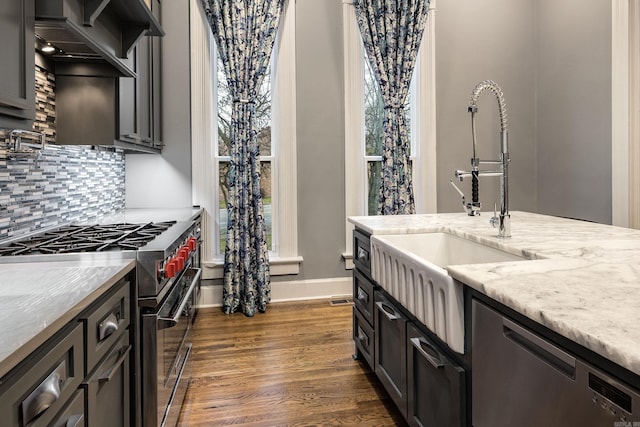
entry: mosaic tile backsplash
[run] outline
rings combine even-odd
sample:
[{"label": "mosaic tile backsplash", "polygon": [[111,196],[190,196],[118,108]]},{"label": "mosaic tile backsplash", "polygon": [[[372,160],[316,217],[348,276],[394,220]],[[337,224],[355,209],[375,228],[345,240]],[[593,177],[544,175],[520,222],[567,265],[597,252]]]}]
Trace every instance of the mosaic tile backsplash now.
[{"label": "mosaic tile backsplash", "polygon": [[[0,241],[41,229],[53,227],[65,223],[89,220],[125,208],[125,161],[123,152],[110,149],[97,149],[91,146],[49,146],[32,156],[12,156],[8,149],[9,142],[5,132],[0,131]],[[36,119],[33,129],[47,134],[47,143],[55,142],[55,77],[37,66],[36,71]]]}]

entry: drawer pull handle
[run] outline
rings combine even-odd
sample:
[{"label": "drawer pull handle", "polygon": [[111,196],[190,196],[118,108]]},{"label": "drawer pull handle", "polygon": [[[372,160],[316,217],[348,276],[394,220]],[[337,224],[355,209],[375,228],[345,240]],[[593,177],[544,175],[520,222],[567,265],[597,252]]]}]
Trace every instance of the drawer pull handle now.
[{"label": "drawer pull handle", "polygon": [[423,340],[419,338],[411,338],[410,340],[412,344],[420,353],[431,365],[437,369],[445,366],[440,359],[438,351],[431,345]]},{"label": "drawer pull handle", "polygon": [[369,346],[369,338],[364,332],[361,328],[358,328],[358,335],[357,337],[360,342],[363,343],[366,348],[370,347]]},{"label": "drawer pull handle", "polygon": [[99,325],[99,342],[107,338],[117,331],[119,327],[119,316],[116,312],[112,312],[109,316],[104,319]]},{"label": "drawer pull handle", "polygon": [[25,426],[46,410],[57,401],[60,396],[61,391],[60,386],[67,378],[66,361],[63,360],[49,375],[21,404],[24,423]]},{"label": "drawer pull handle", "polygon": [[73,415],[68,418],[65,424],[65,427],[77,427],[84,426],[84,416],[83,414],[79,414],[77,415]]},{"label": "drawer pull handle", "polygon": [[366,261],[369,259],[369,255],[368,251],[367,251],[361,247],[358,247],[358,260],[362,261]]},{"label": "drawer pull handle", "polygon": [[110,369],[109,369],[99,377],[97,378],[100,383],[111,381],[120,366],[121,366],[128,354],[131,349],[131,345],[128,345],[124,350],[120,349],[120,355],[119,357]]},{"label": "drawer pull handle", "polygon": [[363,288],[358,288],[358,292],[357,299],[363,302],[368,302],[368,294],[361,289]]},{"label": "drawer pull handle", "polygon": [[394,309],[390,307],[382,302],[378,302],[376,303],[382,313],[384,313],[388,320],[391,321],[397,320],[399,317]]}]

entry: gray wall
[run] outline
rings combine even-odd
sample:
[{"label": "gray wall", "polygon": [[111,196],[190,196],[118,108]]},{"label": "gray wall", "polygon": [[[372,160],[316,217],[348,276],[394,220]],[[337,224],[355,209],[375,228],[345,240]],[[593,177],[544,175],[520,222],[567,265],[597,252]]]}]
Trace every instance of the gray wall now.
[{"label": "gray wall", "polygon": [[[606,1],[554,0],[490,0],[479,2],[464,0],[446,0],[437,2],[437,62],[438,210],[444,212],[461,210],[460,199],[448,183],[455,169],[468,169],[471,152],[470,118],[466,108],[470,92],[477,82],[486,79],[495,80],[503,89],[507,105],[511,160],[510,175],[510,208],[611,223],[611,3]],[[498,121],[494,96],[488,92],[480,97],[478,121],[478,143],[480,158],[496,158],[498,147]],[[497,179],[486,178],[480,182],[480,193],[484,211],[491,211],[494,202],[499,200]],[[470,183],[463,182],[463,190],[470,197]]]},{"label": "gray wall", "polygon": [[[494,79],[502,88],[506,98],[512,163],[510,170],[511,209],[531,211],[609,222],[611,209],[610,84],[611,4],[605,1],[551,0],[440,0],[437,4],[437,37],[436,41],[438,210],[442,212],[461,212],[460,199],[449,183],[455,169],[468,169],[471,155],[470,119],[467,108],[470,93],[479,80]],[[344,146],[342,0],[296,0],[298,203],[299,251],[305,260],[298,276],[273,277],[274,281],[349,276],[340,257],[344,249]],[[182,0],[162,3],[176,4],[171,21],[166,23],[165,52],[171,51],[171,62],[164,67],[165,95],[164,128],[167,147],[162,156],[127,156],[127,206],[137,206],[150,193],[157,204],[157,194],[167,194],[163,184],[190,189],[188,114],[180,105],[188,101],[187,54],[186,9]],[[495,98],[488,91],[479,98],[478,142],[480,158],[496,158],[498,150],[498,122]],[[479,185],[484,214],[479,220],[486,221],[499,195],[497,178],[484,178]],[[190,205],[190,192],[185,191],[174,203]],[[470,198],[470,183],[465,181],[461,186]],[[157,179],[158,170],[167,175]]]},{"label": "gray wall", "polygon": [[[506,102],[511,161],[510,172],[510,210],[536,211],[535,78],[535,38],[534,1],[488,0],[480,2],[465,0],[446,0],[437,2],[436,21],[436,69],[438,204],[438,212],[462,212],[461,199],[449,183],[456,169],[469,170],[472,153],[471,122],[467,108],[471,91],[481,80],[494,79],[503,90]],[[499,150],[499,123],[496,97],[488,90],[479,97],[476,119],[478,155],[482,159],[497,159]],[[499,203],[499,178],[480,178],[480,199],[484,212],[493,212],[494,203]],[[471,184],[469,179],[459,184],[470,201]],[[480,217],[488,220],[490,215]]]},{"label": "gray wall", "polygon": [[285,279],[311,279],[347,276],[351,272],[346,270],[340,254],[345,250],[344,162],[344,108],[343,71],[342,4],[340,0],[323,1],[311,0],[296,0],[297,127],[299,252],[304,258],[301,273],[296,277],[289,276]]},{"label": "gray wall", "polygon": [[611,224],[611,20],[611,1],[555,0],[537,0],[538,39],[537,52],[538,59],[537,80],[538,209],[542,213],[585,219]]},{"label": "gray wall", "polygon": [[126,155],[126,208],[171,208],[190,207],[192,203],[191,180],[190,117],[189,0],[172,0],[162,2],[162,26],[166,34],[162,39],[162,140],[165,146],[161,155],[131,154]]}]

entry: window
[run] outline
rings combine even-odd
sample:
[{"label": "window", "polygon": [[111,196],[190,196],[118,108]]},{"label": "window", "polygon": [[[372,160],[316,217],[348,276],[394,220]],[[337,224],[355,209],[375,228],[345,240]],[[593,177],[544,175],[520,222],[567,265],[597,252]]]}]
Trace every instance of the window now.
[{"label": "window", "polygon": [[[216,87],[217,109],[217,143],[215,160],[217,164],[218,176],[218,227],[216,250],[216,255],[222,257],[224,254],[226,241],[227,217],[228,178],[230,155],[230,139],[231,117],[233,102],[224,73],[222,61],[218,56],[217,61],[217,83]],[[271,101],[272,97],[271,71],[270,69],[263,81],[258,93],[256,104],[256,116],[258,131],[258,143],[260,155],[261,186],[267,235],[268,250],[273,251],[273,203],[272,178],[273,162]]]},{"label": "window", "polygon": [[[257,107],[259,111],[261,178],[263,200],[267,222],[268,243],[270,252],[270,275],[297,274],[303,258],[297,255],[297,200],[296,137],[295,38],[295,1],[287,0],[270,63],[271,73],[264,80]],[[193,200],[205,209],[203,221],[203,279],[222,278],[226,233],[226,188],[229,160],[229,127],[231,106],[224,76],[215,51],[215,44],[199,1],[192,0],[191,31],[192,130]]]},{"label": "window", "polygon": [[[345,101],[345,195],[346,217],[377,214],[382,148],[382,121],[383,107],[377,87],[364,52],[353,5],[345,0],[343,7]],[[435,6],[436,0],[431,0],[429,15],[412,80],[410,93],[405,107],[411,138],[410,172],[412,176],[416,211],[420,213],[436,212],[436,159],[435,136]],[[346,236],[344,257],[347,268],[352,268],[352,225],[346,220]]]},{"label": "window", "polygon": [[[381,94],[372,69],[364,50],[362,59],[364,66],[363,89],[363,97],[362,104],[364,112],[364,156],[366,167],[365,191],[366,197],[366,215],[377,215],[379,204],[379,191],[381,186],[382,168],[382,159],[384,139],[383,131],[384,105]],[[416,138],[411,133],[411,115],[412,107],[412,94],[415,90],[415,78],[412,78],[411,89],[405,104],[406,121],[411,139],[410,153],[415,152],[414,143]],[[410,156],[408,173],[411,174],[411,166],[414,156]]]}]

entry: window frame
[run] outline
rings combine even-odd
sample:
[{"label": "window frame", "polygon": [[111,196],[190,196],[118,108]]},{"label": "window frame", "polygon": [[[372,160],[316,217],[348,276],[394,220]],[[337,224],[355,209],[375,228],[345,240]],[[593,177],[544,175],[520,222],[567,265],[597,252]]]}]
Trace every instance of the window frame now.
[{"label": "window frame", "polygon": [[[364,106],[363,102],[364,60],[363,47],[352,1],[343,0],[343,21],[345,104],[345,251],[342,255],[347,269],[353,269],[353,244],[352,239],[353,225],[347,220],[351,216],[367,216],[367,207],[366,170],[368,158],[365,154]],[[411,128],[412,146],[411,152],[414,196],[417,213],[437,213],[436,123],[435,80],[435,54],[436,0],[431,0],[429,7],[429,14],[414,72],[416,78],[411,112],[412,116]]]}]

